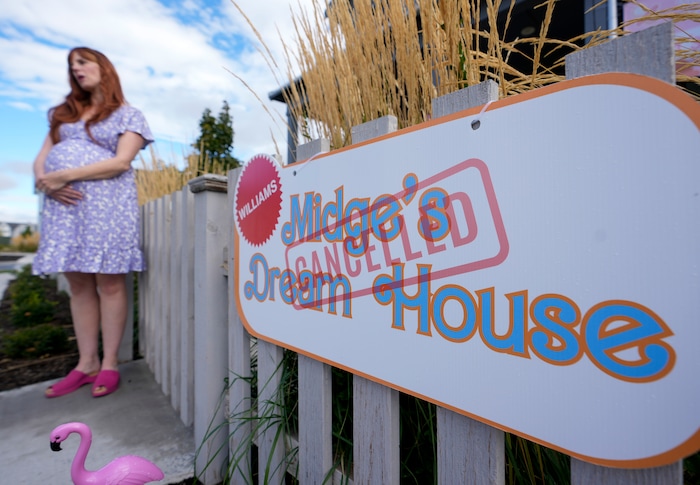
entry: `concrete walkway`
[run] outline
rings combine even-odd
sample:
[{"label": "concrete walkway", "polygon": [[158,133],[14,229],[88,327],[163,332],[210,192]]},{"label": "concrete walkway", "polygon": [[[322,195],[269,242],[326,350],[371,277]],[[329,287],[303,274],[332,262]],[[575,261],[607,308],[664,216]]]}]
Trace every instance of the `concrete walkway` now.
[{"label": "concrete walkway", "polygon": [[6,273],[2,272],[4,273],[0,273],[0,298],[2,298],[7,287],[11,281],[15,279],[14,275],[10,273]]},{"label": "concrete walkway", "polygon": [[114,394],[96,399],[91,396],[90,386],[84,386],[76,392],[59,398],[47,399],[42,393],[54,380],[0,393],[0,483],[18,485],[71,484],[70,467],[80,440],[75,433],[62,443],[62,452],[53,452],[50,448],[50,433],[58,425],[75,421],[83,422],[91,428],[93,435],[92,445],[87,457],[86,466],[87,470],[97,470],[118,456],[129,455],[141,456],[157,464],[165,474],[165,480],[150,483],[173,484],[193,476],[195,447],[191,428],[185,427],[154,379],[144,359],[120,365],[121,386]]}]

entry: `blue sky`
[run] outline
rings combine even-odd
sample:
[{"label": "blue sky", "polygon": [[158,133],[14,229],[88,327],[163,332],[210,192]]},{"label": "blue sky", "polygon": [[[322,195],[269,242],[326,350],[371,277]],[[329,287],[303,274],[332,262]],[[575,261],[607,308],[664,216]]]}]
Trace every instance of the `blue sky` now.
[{"label": "blue sky", "polygon": [[[273,72],[259,51],[260,47],[253,31],[230,0],[16,0],[4,2],[0,12],[0,222],[38,222],[38,199],[33,190],[32,163],[47,132],[46,110],[62,101],[68,92],[66,55],[73,46],[84,45],[100,50],[110,58],[118,70],[127,101],[143,111],[157,140],[155,146],[160,158],[169,163],[180,163],[198,134],[198,121],[206,107],[217,115],[225,99],[229,103],[234,120],[234,156],[245,161],[257,153],[286,153],[286,136],[283,121],[284,105],[269,101],[266,96],[286,82],[287,60],[283,53],[282,38],[292,47],[296,44],[291,12],[310,8],[315,0],[237,0],[238,4],[261,35],[279,67]],[[273,114],[268,114],[259,99],[228,71],[242,77]]]}]

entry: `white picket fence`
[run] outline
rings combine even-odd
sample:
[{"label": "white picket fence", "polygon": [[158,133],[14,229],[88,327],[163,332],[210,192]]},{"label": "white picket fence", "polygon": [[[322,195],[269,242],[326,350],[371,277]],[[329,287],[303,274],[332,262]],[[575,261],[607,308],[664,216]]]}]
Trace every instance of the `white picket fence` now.
[{"label": "white picket fence", "polygon": [[[328,477],[333,468],[331,424],[332,391],[330,366],[299,354],[298,359],[298,436],[279,435],[276,425],[253,432],[253,421],[227,419],[232,415],[265,415],[274,401],[283,349],[265,341],[256,342],[259,409],[250,409],[251,387],[246,377],[251,376],[251,340],[238,315],[233,292],[233,191],[239,170],[234,170],[227,176],[206,175],[193,180],[184,189],[143,206],[143,235],[149,268],[139,278],[139,345],[156,379],[186,425],[193,425],[195,446],[201,446],[195,462],[196,472],[205,485],[221,483],[230,456],[242,457],[229,483],[249,483],[251,432],[259,451],[259,483],[284,483],[285,470],[297,475],[301,484],[335,483],[398,484],[400,473],[399,450],[399,392],[355,375],[353,379],[353,466],[350,479],[337,471]],[[504,432],[438,406],[437,413],[437,477],[440,484],[502,484],[505,480]],[[567,78],[612,71],[641,73],[674,83],[672,26],[668,23],[633,35],[619,38],[604,45],[567,57]],[[571,458],[571,484],[682,484],[682,461],[659,468],[628,470],[600,467]],[[491,81],[434,100],[434,118],[498,99],[498,86]],[[387,117],[353,128],[353,141],[358,142],[395,130],[395,118]],[[298,159],[304,159],[328,148],[328,141],[318,140],[298,148]],[[298,446],[298,452],[289,459],[287,451]],[[222,400],[227,378],[230,385]]]}]

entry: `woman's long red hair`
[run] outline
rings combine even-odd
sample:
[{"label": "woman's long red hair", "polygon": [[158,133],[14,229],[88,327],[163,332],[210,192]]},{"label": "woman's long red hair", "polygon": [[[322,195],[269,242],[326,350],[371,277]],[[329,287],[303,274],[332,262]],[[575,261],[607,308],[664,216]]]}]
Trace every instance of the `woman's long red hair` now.
[{"label": "woman's long red hair", "polygon": [[60,124],[79,121],[84,113],[91,105],[92,101],[90,92],[81,88],[74,76],[71,69],[71,60],[74,54],[78,54],[87,59],[96,62],[100,68],[100,90],[102,97],[102,101],[97,107],[96,114],[86,121],[86,129],[91,139],[90,126],[105,119],[126,102],[122,90],[118,74],[110,60],[102,53],[93,49],[85,47],[76,47],[69,52],[68,59],[68,72],[71,91],[66,97],[64,102],[51,109],[49,113],[50,131],[50,137],[54,143],[60,142],[59,131]]}]

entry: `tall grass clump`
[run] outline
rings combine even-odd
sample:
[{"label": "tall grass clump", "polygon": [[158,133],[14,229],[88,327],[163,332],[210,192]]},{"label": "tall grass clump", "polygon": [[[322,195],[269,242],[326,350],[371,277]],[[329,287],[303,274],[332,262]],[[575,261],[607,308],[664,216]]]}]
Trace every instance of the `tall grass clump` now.
[{"label": "tall grass clump", "polygon": [[[230,450],[227,468],[222,473],[224,483],[236,482],[249,484],[262,483],[271,483],[270,476],[285,476],[285,483],[298,483],[296,476],[298,472],[296,462],[299,447],[289,438],[298,436],[298,386],[297,353],[285,350],[282,360],[266,383],[259,380],[257,369],[257,339],[251,339],[251,347],[250,376],[231,375],[222,390],[218,404],[219,408],[224,407],[226,412],[226,421],[222,423],[210,422],[209,428],[205,434],[204,442],[199,444],[196,454],[205,453],[207,440],[221,433],[230,433],[229,438],[239,434],[243,438],[237,448]],[[259,452],[258,441],[263,433],[271,432],[274,436],[274,442],[283,444],[285,455],[282,463],[275,463],[272,456],[264,456]],[[250,386],[250,398],[239,403],[228,402],[228,395],[232,386],[241,380]],[[199,473],[198,479],[202,477],[217,455],[225,450],[219,449],[209,456],[209,461]],[[267,399],[260,398],[262,394],[271,396]],[[277,382],[279,383],[275,389],[270,388]]]},{"label": "tall grass clump", "polygon": [[[567,40],[551,38],[549,32],[556,13],[572,6],[558,0],[544,0],[536,7],[542,20],[531,37],[520,37],[509,31],[515,4],[513,0],[451,0],[335,0],[331,2],[316,0],[308,13],[292,14],[296,35],[296,54],[287,49],[287,77],[290,83],[285,93],[286,101],[302,128],[301,135],[308,139],[322,137],[330,140],[332,149],[350,144],[351,127],[387,115],[396,115],[400,129],[430,119],[432,99],[489,79],[499,82],[501,98],[564,80],[565,55],[608,41],[611,36],[626,35],[625,27],[638,20],[623,24],[618,29],[587,32]],[[649,19],[700,22],[700,8],[696,2],[659,12],[648,9]],[[678,52],[686,66],[700,65],[699,52],[688,49]],[[678,72],[678,83],[697,85],[697,78]],[[681,30],[677,30],[677,42],[699,42]],[[603,0],[590,10],[606,4]]]},{"label": "tall grass clump", "polygon": [[[554,11],[562,2],[544,0],[540,6],[545,15],[536,37],[505,41],[514,2],[504,17],[498,13],[503,1],[489,0],[484,10],[480,1],[394,0],[333,0],[331,8],[324,2],[316,1],[310,17],[297,16],[293,19],[297,35],[298,54],[288,61],[290,75],[294,66],[301,70],[301,82],[291,83],[287,92],[288,102],[297,117],[308,121],[309,131],[331,140],[331,146],[337,148],[350,144],[350,127],[387,115],[398,117],[399,129],[430,119],[432,99],[488,79],[498,81],[502,97],[563,80],[563,55],[579,48],[584,40],[564,41],[549,39],[547,35]],[[512,67],[509,58],[528,59],[527,69]]]},{"label": "tall grass clump", "polygon": [[225,175],[226,171],[222,163],[216,160],[202,159],[203,155],[191,154],[184,157],[184,167],[180,170],[175,163],[167,163],[160,158],[154,148],[150,146],[149,158],[140,155],[141,168],[136,170],[135,175],[139,205],[143,205],[148,202],[181,190],[190,180],[206,173]]},{"label": "tall grass clump", "polygon": [[21,252],[36,252],[38,248],[40,238],[40,234],[36,231],[32,231],[29,227],[25,231],[20,234],[13,237],[10,241],[10,249]]}]

